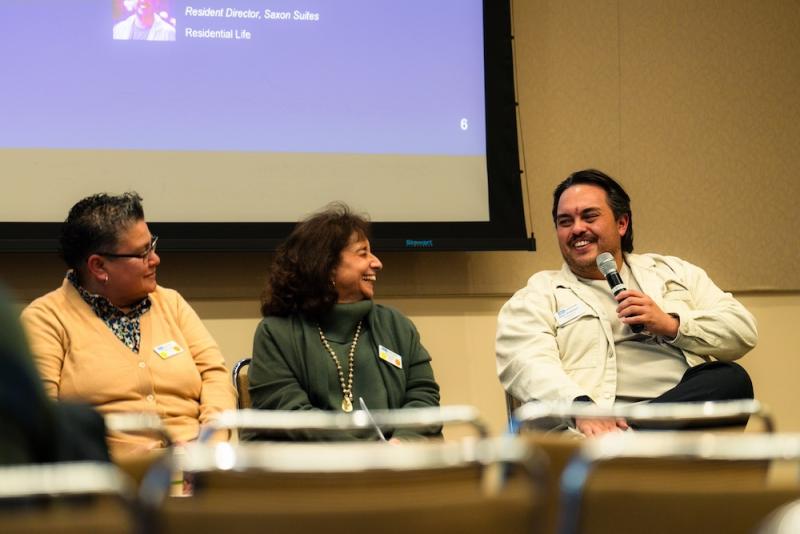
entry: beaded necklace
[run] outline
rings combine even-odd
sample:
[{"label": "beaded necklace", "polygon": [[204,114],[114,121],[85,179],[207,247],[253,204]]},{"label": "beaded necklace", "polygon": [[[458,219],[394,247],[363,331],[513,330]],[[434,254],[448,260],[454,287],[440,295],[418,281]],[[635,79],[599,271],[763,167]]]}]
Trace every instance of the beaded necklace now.
[{"label": "beaded necklace", "polygon": [[325,336],[323,331],[319,325],[318,326],[321,341],[326,350],[331,356],[336,367],[339,380],[343,396],[341,407],[344,412],[352,412],[353,408],[353,386],[354,364],[354,357],[356,348],[362,325],[362,321],[359,321],[352,341],[350,347],[348,357],[348,378],[346,383],[342,368],[336,355]]}]

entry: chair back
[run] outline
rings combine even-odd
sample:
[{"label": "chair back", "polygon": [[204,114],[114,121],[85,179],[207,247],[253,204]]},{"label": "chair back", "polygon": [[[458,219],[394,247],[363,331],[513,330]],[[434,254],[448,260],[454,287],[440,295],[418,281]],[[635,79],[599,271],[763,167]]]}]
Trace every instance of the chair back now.
[{"label": "chair back", "polygon": [[[731,401],[708,403],[650,404],[604,407],[584,403],[542,402],[533,401],[516,408],[511,416],[511,427],[530,443],[541,448],[549,459],[549,474],[547,489],[547,506],[544,514],[545,532],[556,532],[561,504],[561,476],[568,463],[585,442],[577,431],[550,431],[550,429],[567,429],[574,417],[623,417],[632,422],[643,421],[655,424],[686,424],[690,423],[725,424],[754,414],[763,419],[766,430],[772,431],[772,421],[764,407],[756,401]],[[507,395],[507,400],[517,401]]]},{"label": "chair back", "polygon": [[756,399],[677,403],[657,403],[617,404],[610,406],[599,406],[589,402],[565,402],[561,401],[549,402],[531,401],[514,411],[512,427],[531,427],[545,429],[559,426],[565,429],[575,417],[613,418],[625,418],[629,423],[643,428],[682,429],[690,430],[699,429],[721,429],[734,427],[742,430],[751,416],[760,419],[766,432],[770,433],[774,431],[774,423],[768,409]]},{"label": "chair back", "polygon": [[112,465],[90,462],[26,465],[0,468],[0,532],[7,534],[47,532],[53,534],[90,532],[96,534],[134,532],[136,528],[132,487],[126,477]]},{"label": "chair back", "polygon": [[326,432],[339,432],[349,430],[359,430],[368,432],[377,437],[379,428],[384,432],[389,429],[408,428],[425,428],[440,427],[447,424],[465,424],[473,427],[480,437],[486,437],[489,433],[476,408],[465,405],[401,409],[397,410],[356,410],[350,413],[318,411],[242,410],[231,410],[218,414],[206,425],[202,428],[198,438],[200,442],[207,442],[210,436],[220,430],[240,430],[314,431],[320,436],[324,436]]},{"label": "chair back", "polygon": [[157,439],[161,442],[162,447],[168,447],[172,445],[172,440],[161,418],[155,412],[118,412],[114,413],[108,413],[103,416],[107,432],[111,434],[116,433],[127,434],[148,435]]},{"label": "chair back", "polygon": [[252,358],[245,358],[238,361],[233,368],[232,375],[233,383],[237,393],[237,405],[239,409],[250,409],[252,404],[249,392],[249,381],[248,374],[249,368]]},{"label": "chair back", "polygon": [[682,532],[704,532],[749,533],[775,508],[800,496],[800,485],[775,487],[768,484],[768,468],[771,460],[800,459],[800,435],[682,433],[678,432],[636,432],[611,434],[586,441],[562,475],[560,533],[609,533],[640,532],[643,528],[650,534]]},{"label": "chair back", "polygon": [[470,532],[536,533],[541,504],[542,458],[518,439],[451,442],[428,441],[394,446],[382,443],[290,444],[261,443],[200,445],[187,448],[180,467],[193,479],[194,495],[188,498],[167,500],[161,510],[161,532],[175,533],[223,530],[228,533],[267,530],[273,534],[322,531],[327,533],[408,532],[444,534]]},{"label": "chair back", "polygon": [[520,436],[529,446],[537,448],[543,452],[547,460],[547,474],[545,486],[546,496],[542,520],[544,533],[553,533],[557,532],[560,508],[561,488],[561,475],[566,467],[584,443],[585,439],[576,433],[556,432],[522,431]]},{"label": "chair back", "polygon": [[141,452],[125,454],[116,454],[112,456],[113,463],[129,476],[135,487],[139,487],[148,471],[158,462],[168,461],[168,455],[173,442],[160,417],[154,413],[137,413],[131,412],[123,413],[107,413],[104,418],[107,431],[112,434],[116,433],[142,435],[149,435],[160,441],[161,447]]},{"label": "chair back", "polygon": [[515,424],[514,413],[517,409],[521,407],[524,403],[516,398],[506,391],[505,394],[505,401],[507,420],[509,424],[509,428],[511,431],[515,431],[514,424]]}]

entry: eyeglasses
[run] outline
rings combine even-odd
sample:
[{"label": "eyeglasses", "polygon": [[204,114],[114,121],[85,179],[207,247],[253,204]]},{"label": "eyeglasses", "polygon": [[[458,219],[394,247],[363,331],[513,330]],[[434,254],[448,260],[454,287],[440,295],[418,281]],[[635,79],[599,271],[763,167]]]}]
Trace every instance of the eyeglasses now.
[{"label": "eyeglasses", "polygon": [[98,252],[99,255],[111,258],[136,258],[140,259],[144,262],[155,252],[158,239],[158,236],[152,235],[150,243],[146,250],[142,253],[136,254],[122,254],[114,253]]}]

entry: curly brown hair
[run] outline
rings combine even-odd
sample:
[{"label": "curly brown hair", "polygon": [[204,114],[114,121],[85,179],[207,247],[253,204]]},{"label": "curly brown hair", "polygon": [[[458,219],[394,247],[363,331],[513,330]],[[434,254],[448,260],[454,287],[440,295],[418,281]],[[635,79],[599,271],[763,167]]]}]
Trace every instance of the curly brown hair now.
[{"label": "curly brown hair", "polygon": [[324,210],[314,214],[297,225],[285,241],[278,247],[261,300],[261,312],[263,316],[286,316],[299,313],[315,321],[332,308],[339,297],[333,283],[333,274],[341,259],[341,253],[355,235],[360,239],[369,238],[370,223],[366,218],[352,213],[348,206],[341,202],[331,204]]}]

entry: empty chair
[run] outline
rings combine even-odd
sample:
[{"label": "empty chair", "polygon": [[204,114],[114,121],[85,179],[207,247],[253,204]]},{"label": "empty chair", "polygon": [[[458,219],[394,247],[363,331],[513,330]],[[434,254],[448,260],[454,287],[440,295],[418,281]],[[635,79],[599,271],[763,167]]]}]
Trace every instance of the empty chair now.
[{"label": "empty chair", "polygon": [[235,364],[232,370],[232,380],[237,393],[237,407],[240,409],[250,409],[252,405],[250,398],[248,373],[250,364],[252,359],[248,357],[240,360]]},{"label": "empty chair", "polygon": [[535,401],[524,404],[512,413],[512,427],[522,426],[547,429],[556,426],[566,428],[575,417],[623,418],[636,427],[642,428],[699,429],[705,430],[732,427],[741,427],[751,416],[760,420],[766,432],[774,432],[774,425],[771,415],[763,404],[756,400],[746,399],[741,400],[671,403],[618,404],[611,406],[599,406],[591,403],[539,402]]},{"label": "empty chair", "polygon": [[560,533],[607,533],[646,532],[650,534],[686,532],[750,533],[770,512],[782,504],[800,497],[800,487],[796,482],[786,486],[774,486],[768,482],[767,467],[771,461],[800,460],[800,435],[760,434],[729,434],[658,432],[611,433],[585,442],[562,475],[562,487]]},{"label": "empty chair", "polygon": [[556,532],[560,507],[561,474],[573,456],[585,442],[583,436],[574,431],[545,431],[554,427],[563,427],[575,417],[623,417],[632,423],[640,422],[673,424],[677,423],[686,424],[692,422],[711,425],[722,425],[752,415],[761,419],[766,430],[773,431],[772,419],[761,403],[751,400],[695,403],[618,405],[610,407],[602,407],[591,404],[555,402],[532,402],[524,404],[512,413],[511,426],[528,442],[541,448],[549,458],[549,470],[547,507],[544,520],[546,532]]},{"label": "empty chair", "polygon": [[436,407],[414,408],[398,410],[357,410],[351,413],[319,411],[238,410],[223,412],[215,417],[200,430],[199,441],[206,441],[209,436],[223,429],[236,430],[279,431],[281,438],[287,433],[304,437],[323,439],[330,437],[336,438],[344,432],[357,431],[362,439],[370,437],[382,440],[388,429],[407,428],[440,427],[444,425],[461,424],[470,425],[482,438],[488,435],[486,427],[480,417],[478,410],[471,406],[461,405]]},{"label": "empty chair", "polygon": [[557,532],[558,517],[560,509],[561,475],[566,467],[585,440],[577,434],[561,433],[551,433],[523,431],[519,437],[531,446],[539,448],[544,454],[547,460],[547,470],[545,507],[542,520],[543,532],[552,533]]},{"label": "empty chair", "polygon": [[221,530],[227,533],[263,531],[289,533],[323,531],[327,533],[392,532],[437,533],[491,532],[516,533],[537,532],[541,497],[542,458],[518,439],[466,440],[459,442],[418,442],[394,446],[382,443],[287,444],[265,443],[194,445],[187,448],[179,467],[193,480],[194,496],[166,499],[158,512],[160,532],[177,533]]},{"label": "empty chair", "polygon": [[129,480],[115,466],[105,463],[79,462],[70,463],[25,465],[0,468],[0,531],[5,534],[28,533],[56,533],[95,534],[135,532],[136,519],[132,489]]}]

